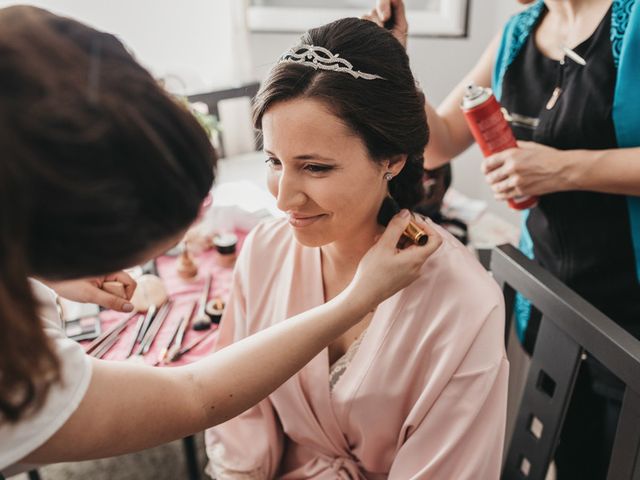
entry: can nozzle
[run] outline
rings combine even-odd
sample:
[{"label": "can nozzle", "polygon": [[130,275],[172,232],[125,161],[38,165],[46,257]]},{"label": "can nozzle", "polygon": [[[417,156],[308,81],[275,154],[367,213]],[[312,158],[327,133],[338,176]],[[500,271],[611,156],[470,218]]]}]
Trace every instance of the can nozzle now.
[{"label": "can nozzle", "polygon": [[476,98],[481,95],[484,91],[484,89],[476,84],[476,83],[472,81],[468,84],[467,84],[465,92],[465,97],[470,100],[472,100]]}]

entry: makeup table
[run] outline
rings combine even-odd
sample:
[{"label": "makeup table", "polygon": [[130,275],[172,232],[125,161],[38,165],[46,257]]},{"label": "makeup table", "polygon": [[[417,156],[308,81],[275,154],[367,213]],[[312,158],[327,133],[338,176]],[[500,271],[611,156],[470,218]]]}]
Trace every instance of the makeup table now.
[{"label": "makeup table", "polygon": [[[210,274],[212,279],[208,295],[208,299],[219,298],[226,302],[229,296],[233,269],[220,266],[216,261],[217,251],[209,250],[193,257],[198,267],[198,273],[193,279],[182,279],[176,272],[177,257],[165,256],[157,258],[155,262],[158,276],[162,279],[173,303],[171,308],[147,354],[129,357],[136,361],[150,365],[155,365],[162,350],[168,343],[181,320],[192,311],[194,303],[198,304],[205,282],[205,277]],[[204,340],[177,360],[173,362],[159,364],[160,368],[183,365],[195,361],[212,352],[216,339],[216,325],[212,325],[211,329],[197,331],[189,326],[185,332],[183,346],[187,346],[206,336]],[[102,356],[104,360],[133,361],[127,358],[136,332],[137,319],[145,314],[140,313],[129,320],[125,329],[118,337],[117,342]],[[105,310],[99,314],[103,332],[131,315]],[[240,248],[247,232],[235,231],[238,238],[238,248]],[[90,345],[90,341],[82,341],[83,346]]]}]

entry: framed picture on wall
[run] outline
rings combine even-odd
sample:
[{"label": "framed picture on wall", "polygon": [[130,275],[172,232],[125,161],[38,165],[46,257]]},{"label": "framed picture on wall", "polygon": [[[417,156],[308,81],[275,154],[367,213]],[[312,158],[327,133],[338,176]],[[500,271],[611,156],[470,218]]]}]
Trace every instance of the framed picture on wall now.
[{"label": "framed picture on wall", "polygon": [[[248,0],[248,24],[251,31],[272,32],[300,32],[345,17],[358,17],[370,11],[375,5],[375,0]],[[409,33],[412,36],[465,37],[467,33],[468,0],[405,0],[409,25]]]}]

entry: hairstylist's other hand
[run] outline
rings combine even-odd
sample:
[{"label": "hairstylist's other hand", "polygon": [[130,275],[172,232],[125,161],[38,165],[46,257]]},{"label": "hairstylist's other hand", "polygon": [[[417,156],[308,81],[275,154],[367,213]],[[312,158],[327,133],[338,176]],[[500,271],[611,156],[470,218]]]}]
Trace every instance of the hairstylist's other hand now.
[{"label": "hairstylist's other hand", "polygon": [[571,189],[569,180],[565,172],[566,164],[563,151],[533,142],[518,141],[518,148],[513,148],[502,151],[484,159],[481,167],[487,182],[491,187],[495,198],[499,200],[504,200],[518,196],[527,196],[538,195]]},{"label": "hairstylist's other hand", "polygon": [[420,270],[425,261],[435,252],[442,242],[442,238],[431,225],[417,218],[412,219],[427,233],[429,238],[428,243],[423,246],[411,245],[401,251],[397,247],[403,232],[411,217],[407,210],[403,210],[390,221],[385,231],[362,259],[352,282],[352,286],[359,299],[365,301],[373,308],[380,303],[415,281],[420,276]]},{"label": "hairstylist's other hand", "polygon": [[[75,280],[59,281],[45,281],[46,284],[56,292],[60,296],[70,300],[82,303],[94,303],[106,308],[124,312],[129,312],[133,311],[133,305],[129,302],[135,290],[137,283],[125,272],[121,271],[114,273],[99,277],[95,277]],[[119,297],[102,289],[103,282],[113,281],[122,283],[124,287],[126,298]]]},{"label": "hairstylist's other hand", "polygon": [[362,16],[363,19],[372,21],[382,27],[384,27],[384,23],[390,19],[392,14],[392,8],[394,15],[394,23],[391,32],[394,36],[406,49],[408,32],[408,23],[406,17],[405,6],[403,0],[377,0],[376,8],[372,9],[369,13]]}]

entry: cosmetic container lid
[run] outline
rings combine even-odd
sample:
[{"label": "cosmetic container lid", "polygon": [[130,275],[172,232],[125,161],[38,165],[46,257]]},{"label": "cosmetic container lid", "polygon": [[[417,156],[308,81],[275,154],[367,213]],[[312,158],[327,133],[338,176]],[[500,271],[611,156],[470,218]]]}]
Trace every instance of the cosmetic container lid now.
[{"label": "cosmetic container lid", "polygon": [[232,233],[226,233],[215,236],[213,240],[215,246],[218,253],[225,255],[235,253],[238,239],[236,235]]}]

